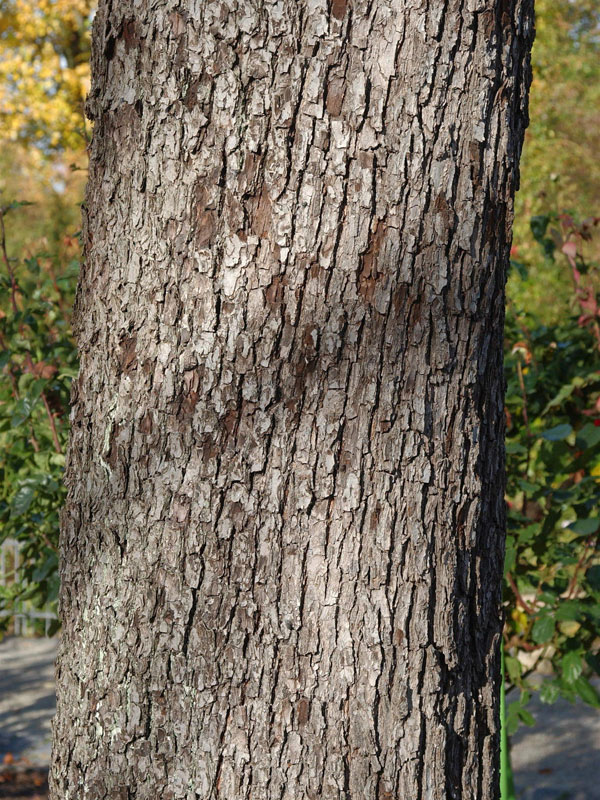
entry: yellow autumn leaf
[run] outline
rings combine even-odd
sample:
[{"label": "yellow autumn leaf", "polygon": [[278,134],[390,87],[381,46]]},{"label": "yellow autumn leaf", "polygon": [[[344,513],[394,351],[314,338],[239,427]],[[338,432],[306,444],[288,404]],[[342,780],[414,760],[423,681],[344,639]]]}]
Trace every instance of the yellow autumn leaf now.
[{"label": "yellow autumn leaf", "polygon": [[580,623],[574,620],[569,620],[560,622],[558,626],[561,633],[565,634],[565,635],[570,637],[574,635],[578,631],[581,626]]},{"label": "yellow autumn leaf", "polygon": [[24,142],[39,141],[44,148],[80,150],[85,146],[83,134],[83,105],[89,86],[90,24],[95,3],[90,0],[5,0],[0,17],[0,140],[5,139]]},{"label": "yellow autumn leaf", "polygon": [[526,614],[521,610],[517,608],[514,608],[511,613],[511,617],[515,623],[515,627],[518,633],[523,633],[527,629],[527,625],[528,619]]}]

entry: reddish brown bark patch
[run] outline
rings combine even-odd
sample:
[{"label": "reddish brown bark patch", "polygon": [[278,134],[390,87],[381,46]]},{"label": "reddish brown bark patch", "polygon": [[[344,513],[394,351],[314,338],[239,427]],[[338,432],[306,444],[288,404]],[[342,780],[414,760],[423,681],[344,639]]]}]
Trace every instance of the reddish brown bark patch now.
[{"label": "reddish brown bark patch", "polygon": [[332,0],[331,12],[334,17],[338,19],[342,19],[345,15],[347,7],[348,0]]},{"label": "reddish brown bark patch", "polygon": [[371,237],[368,249],[361,257],[361,268],[358,280],[359,292],[369,303],[372,299],[376,288],[377,281],[381,274],[377,269],[378,255],[382,245],[385,230],[385,226],[378,220]]},{"label": "reddish brown bark patch", "polygon": [[216,228],[216,217],[215,212],[206,209],[198,213],[197,221],[195,242],[198,248],[204,248],[209,246],[212,241]]},{"label": "reddish brown bark patch", "polygon": [[209,194],[204,185],[199,184],[196,189],[195,245],[199,248],[204,248],[210,246],[216,230],[217,224],[217,213],[211,206]]},{"label": "reddish brown bark patch", "polygon": [[199,396],[196,391],[191,391],[183,400],[180,407],[180,411],[179,416],[184,418],[191,417],[198,402]]},{"label": "reddish brown bark patch", "polygon": [[186,21],[183,15],[177,11],[173,11],[169,16],[169,19],[171,23],[173,35],[177,37],[184,34],[186,30]]},{"label": "reddish brown bark patch", "polygon": [[199,79],[195,79],[190,83],[188,87],[183,101],[184,105],[188,110],[192,110],[197,103],[198,99],[198,90],[200,86],[201,82]]},{"label": "reddish brown bark patch", "polygon": [[137,363],[137,356],[136,351],[137,337],[135,333],[132,336],[126,337],[120,342],[120,365],[123,373],[129,373],[134,369]]},{"label": "reddish brown bark patch", "polygon": [[308,722],[310,705],[308,698],[302,698],[298,701],[297,708],[297,717],[299,726],[303,726]]},{"label": "reddish brown bark patch", "polygon": [[239,414],[237,409],[230,409],[224,416],[222,421],[222,425],[227,434],[230,436],[234,434],[239,424]]},{"label": "reddish brown bark patch", "polygon": [[127,53],[132,49],[138,47],[140,40],[135,20],[136,19],[130,18],[123,23],[123,29],[122,36],[125,44],[125,48]]},{"label": "reddish brown bark patch", "polygon": [[274,276],[272,281],[266,291],[266,298],[269,305],[274,306],[279,305],[283,299],[283,284],[282,279],[278,276]]},{"label": "reddish brown bark patch", "polygon": [[270,225],[272,217],[272,209],[271,202],[267,188],[263,185],[261,193],[257,198],[252,201],[250,205],[251,209],[251,229],[254,234],[260,237],[267,237],[270,231]]},{"label": "reddish brown bark patch", "polygon": [[111,469],[114,470],[117,464],[119,456],[118,443],[118,435],[121,429],[120,425],[116,424],[113,431],[112,436],[110,448],[106,458],[106,462],[110,465]]},{"label": "reddish brown bark patch", "polygon": [[343,80],[340,78],[333,78],[328,85],[327,91],[326,106],[327,111],[331,117],[339,117],[341,113],[345,92],[345,86]]},{"label": "reddish brown bark patch", "polygon": [[147,434],[151,432],[153,428],[152,413],[148,410],[145,414],[140,422],[139,427],[140,432]]}]

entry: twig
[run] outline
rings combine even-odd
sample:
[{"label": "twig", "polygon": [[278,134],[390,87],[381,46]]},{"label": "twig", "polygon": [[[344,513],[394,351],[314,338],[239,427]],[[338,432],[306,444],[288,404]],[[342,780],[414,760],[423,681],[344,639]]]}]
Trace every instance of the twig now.
[{"label": "twig", "polygon": [[[6,247],[6,241],[4,219],[6,208],[0,208],[0,247],[2,251],[2,256],[10,278],[11,284],[11,297],[13,313],[18,314],[18,306],[16,300],[16,295],[18,288],[13,270],[11,266]],[[54,448],[57,453],[63,453],[58,436],[54,417],[48,403],[45,393],[42,391],[41,395],[50,424]],[[35,452],[39,452],[39,445],[34,434],[33,426],[31,423],[31,442]],[[34,374],[34,367],[31,356],[28,352],[25,358],[25,362],[28,369]],[[13,389],[16,399],[18,399],[18,392],[13,378],[12,377]],[[22,332],[23,327],[22,322],[19,327]]]},{"label": "twig", "polygon": [[[62,453],[62,450],[58,436],[54,417],[49,405],[44,391],[42,391],[40,396],[41,396],[49,421],[51,429],[53,442],[56,453]],[[29,353],[27,353],[25,359],[27,369],[33,374],[35,374],[33,362]]]},{"label": "twig", "polygon": [[48,401],[46,397],[44,392],[42,392],[41,395],[49,420],[52,433],[52,437],[55,450],[58,453],[62,453],[62,449],[58,438],[54,416],[49,406]]},{"label": "twig", "polygon": [[506,576],[509,584],[517,600],[521,606],[528,614],[533,615],[536,613],[536,609],[528,604],[523,598],[519,591],[515,582],[510,572],[507,572]]},{"label": "twig", "polygon": [[[527,478],[531,455],[531,447],[532,435],[529,422],[526,389],[520,359],[517,363],[517,373],[523,401],[523,418],[526,426],[527,444],[527,452],[525,468],[525,475]],[[522,510],[522,514],[526,516],[527,498],[525,491],[523,497]]]},{"label": "twig", "polygon": [[57,551],[57,547],[49,540],[47,536],[43,531],[39,531],[39,533],[42,539],[48,548],[55,552]]},{"label": "twig", "polygon": [[18,308],[16,300],[16,295],[18,288],[6,249],[6,240],[5,233],[4,216],[6,212],[7,208],[0,208],[0,245],[2,252],[3,260],[7,269],[11,283],[11,300],[14,314],[18,313]]},{"label": "twig", "polygon": [[583,552],[577,563],[567,591],[567,599],[572,599],[572,597],[576,587],[578,573],[588,556],[590,549],[595,549],[596,539],[595,537],[590,537],[586,542]]},{"label": "twig", "polygon": [[[18,402],[19,398],[18,384],[8,364],[7,366],[7,374],[11,383],[13,396]],[[31,434],[30,439],[33,448],[36,453],[40,451],[40,448],[34,433],[33,423],[30,421],[29,425]],[[8,350],[5,340],[0,332],[0,345],[4,350]]]},{"label": "twig", "polygon": [[515,634],[511,639],[507,640],[506,645],[507,647],[516,646],[529,652],[539,649],[539,645],[533,645],[519,638],[519,636]]},{"label": "twig", "polygon": [[[527,670],[520,676],[521,680],[526,680],[529,676],[535,672],[537,667],[541,661],[543,661],[546,657],[549,645],[545,645],[542,650],[532,667]],[[511,684],[508,689],[506,689],[507,696],[511,690],[518,688],[516,684]],[[529,646],[524,649],[532,651],[539,648]],[[525,643],[522,642],[518,642],[521,646]]]}]

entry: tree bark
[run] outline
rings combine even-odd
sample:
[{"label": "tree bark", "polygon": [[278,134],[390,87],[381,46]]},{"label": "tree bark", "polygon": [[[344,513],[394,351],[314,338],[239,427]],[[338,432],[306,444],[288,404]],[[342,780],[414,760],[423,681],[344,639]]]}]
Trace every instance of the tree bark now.
[{"label": "tree bark", "polygon": [[429,3],[388,0],[102,0],[94,23],[93,82],[87,110],[95,123],[84,223],[85,256],[74,314],[82,368],[73,390],[72,429],[66,475],[69,497],[62,516],[62,619],[51,792],[52,800],[318,800],[496,799],[498,795],[500,592],[504,543],[502,342],[504,290],[518,162],[526,125],[533,0],[457,0]]}]

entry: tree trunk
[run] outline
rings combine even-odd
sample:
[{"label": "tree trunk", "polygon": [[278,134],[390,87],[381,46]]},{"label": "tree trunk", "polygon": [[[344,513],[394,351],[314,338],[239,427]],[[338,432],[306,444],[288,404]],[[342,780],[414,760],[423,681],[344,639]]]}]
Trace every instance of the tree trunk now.
[{"label": "tree trunk", "polygon": [[504,528],[502,331],[504,291],[518,162],[526,120],[533,0],[456,0],[422,3],[403,0],[102,0],[94,24],[93,85],[87,109],[95,124],[84,224],[85,253],[75,315],[82,370],[73,390],[72,430],[66,479],[70,494],[62,518],[62,616],[51,796],[54,800],[335,800],[493,800],[498,797],[500,591]]}]

